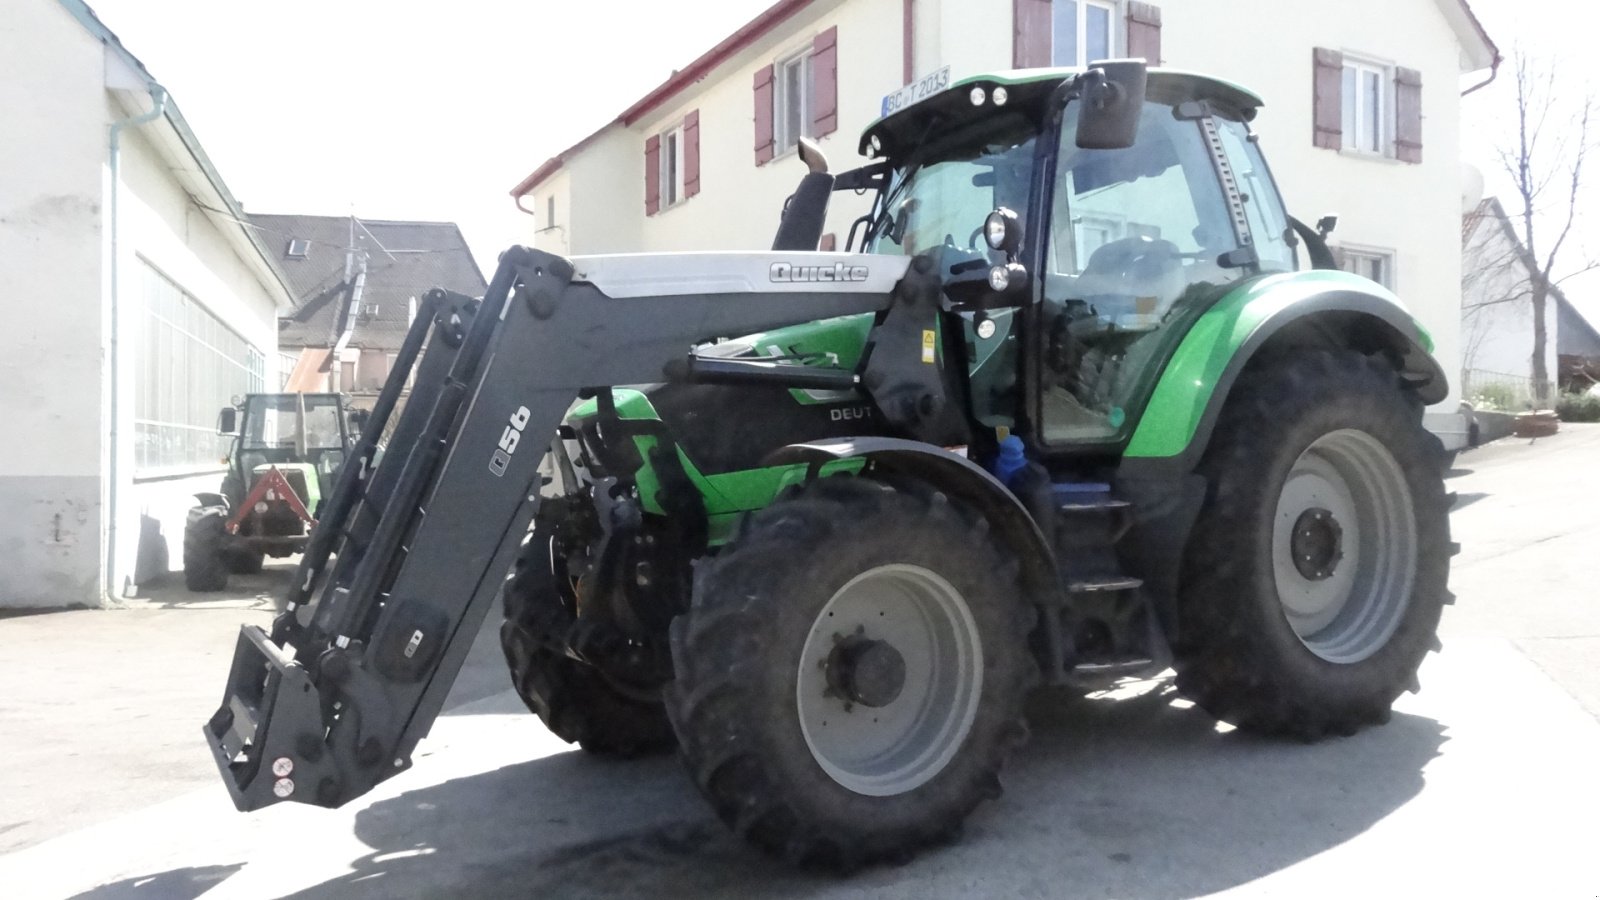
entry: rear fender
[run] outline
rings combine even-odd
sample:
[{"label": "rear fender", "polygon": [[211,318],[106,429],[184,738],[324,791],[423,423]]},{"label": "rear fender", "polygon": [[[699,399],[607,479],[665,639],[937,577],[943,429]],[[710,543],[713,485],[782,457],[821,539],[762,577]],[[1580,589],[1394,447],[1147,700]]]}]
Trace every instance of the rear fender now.
[{"label": "rear fender", "polygon": [[1011,549],[1020,563],[1024,587],[1033,602],[1055,607],[1065,601],[1053,553],[1040,528],[1016,496],[988,472],[965,457],[925,443],[894,438],[866,437],[828,440],[786,446],[774,452],[763,462],[770,467],[804,462],[814,467],[836,461],[862,459],[873,469],[913,478],[978,511]]},{"label": "rear fender", "polygon": [[190,518],[198,518],[206,514],[213,514],[217,513],[226,514],[229,508],[229,504],[225,496],[219,493],[209,492],[198,492],[193,495],[197,502],[197,506],[202,512],[198,515],[191,511]]},{"label": "rear fender", "polygon": [[1395,295],[1371,281],[1349,273],[1321,270],[1263,277],[1229,293],[1195,322],[1165,367],[1124,454],[1121,473],[1130,476],[1175,475],[1195,470],[1231,388],[1253,360],[1303,347],[1339,347],[1388,356],[1404,381],[1425,405],[1442,401],[1449,391],[1447,376],[1432,355],[1432,339]]}]

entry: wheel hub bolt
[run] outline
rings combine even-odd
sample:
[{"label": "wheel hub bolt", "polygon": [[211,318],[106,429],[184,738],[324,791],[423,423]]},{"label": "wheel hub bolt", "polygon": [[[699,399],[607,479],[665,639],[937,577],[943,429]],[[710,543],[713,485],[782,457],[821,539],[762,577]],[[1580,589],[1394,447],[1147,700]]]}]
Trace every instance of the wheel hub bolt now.
[{"label": "wheel hub bolt", "polygon": [[1317,506],[1303,511],[1294,523],[1290,537],[1290,554],[1294,565],[1301,576],[1312,581],[1322,581],[1332,576],[1342,558],[1342,528],[1331,511]]},{"label": "wheel hub bolt", "polygon": [[870,708],[883,708],[898,698],[905,685],[906,669],[903,656],[894,646],[885,641],[870,639],[856,633],[837,642],[829,656],[825,670],[831,693],[849,703],[857,703]]}]

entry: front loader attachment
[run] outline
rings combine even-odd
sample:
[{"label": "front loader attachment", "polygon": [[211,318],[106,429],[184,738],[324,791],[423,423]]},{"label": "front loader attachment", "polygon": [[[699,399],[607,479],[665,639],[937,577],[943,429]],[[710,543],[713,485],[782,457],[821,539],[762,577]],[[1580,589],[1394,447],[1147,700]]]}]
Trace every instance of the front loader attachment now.
[{"label": "front loader attachment", "polygon": [[[714,271],[696,283],[714,285],[710,291],[683,292],[683,277],[664,278],[658,292],[632,278],[614,298],[575,273],[571,261],[530,249],[514,248],[505,253],[481,301],[436,290],[428,293],[368,422],[317,522],[281,613],[270,630],[243,627],[221,705],[203,729],[237,807],[250,811],[285,799],[337,807],[407,767],[413,750],[434,721],[510,565],[539,502],[538,464],[565,413],[582,391],[663,381],[697,342],[818,319],[885,309],[892,300],[882,277],[867,283],[868,264],[902,276],[908,261],[807,253],[806,265],[855,265],[863,275],[856,283],[785,285],[751,293],[749,280]],[[741,271],[778,271],[783,254],[706,255],[707,266],[737,264]],[[414,374],[411,395],[390,430],[401,393]],[[636,256],[626,261],[629,273],[639,272]]]}]

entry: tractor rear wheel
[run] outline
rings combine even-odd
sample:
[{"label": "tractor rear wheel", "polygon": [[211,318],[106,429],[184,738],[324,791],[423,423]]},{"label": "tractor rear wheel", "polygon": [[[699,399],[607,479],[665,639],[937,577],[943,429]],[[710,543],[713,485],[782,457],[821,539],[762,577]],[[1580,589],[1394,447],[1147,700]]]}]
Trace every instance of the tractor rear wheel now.
[{"label": "tractor rear wheel", "polygon": [[1216,717],[1242,728],[1311,740],[1387,721],[1393,701],[1405,690],[1417,690],[1416,672],[1428,650],[1437,648],[1436,629],[1448,595],[1449,529],[1439,442],[1420,425],[1420,404],[1385,361],[1349,352],[1309,351],[1254,367],[1242,376],[1221,415],[1200,468],[1210,486],[1183,560],[1177,669],[1179,690]]},{"label": "tractor rear wheel", "polygon": [[192,513],[185,527],[183,547],[183,563],[185,584],[188,590],[196,592],[216,592],[226,588],[229,572],[224,556],[224,545],[226,540],[225,517],[219,513],[195,517]]},{"label": "tractor rear wheel", "polygon": [[741,535],[698,568],[691,609],[672,624],[675,681],[666,696],[685,764],[721,819],[747,840],[796,862],[847,870],[872,862],[904,860],[926,845],[953,839],[966,816],[983,800],[998,797],[1003,760],[1026,736],[1020,704],[1036,669],[1026,647],[1031,608],[1023,601],[1017,566],[981,520],[958,509],[941,494],[917,495],[858,478],[827,478],[805,486],[750,517]]},{"label": "tractor rear wheel", "polygon": [[640,692],[625,692],[593,667],[570,658],[551,648],[553,633],[572,621],[572,613],[566,609],[556,575],[551,568],[551,534],[537,526],[525,541],[512,573],[501,592],[505,618],[499,634],[514,688],[531,711],[537,714],[554,735],[595,755],[628,758],[666,752],[677,744],[660,700],[646,697]]}]

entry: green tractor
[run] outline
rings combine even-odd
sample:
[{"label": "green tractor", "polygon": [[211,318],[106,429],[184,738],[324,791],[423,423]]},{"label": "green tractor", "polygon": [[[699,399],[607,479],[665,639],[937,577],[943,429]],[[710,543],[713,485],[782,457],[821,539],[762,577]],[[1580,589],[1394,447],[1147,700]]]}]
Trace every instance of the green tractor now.
[{"label": "green tractor", "polygon": [[[596,754],[631,756],[675,747],[719,817],[754,844],[793,860],[843,868],[901,858],[952,836],[979,801],[998,795],[1003,760],[1024,738],[1023,695],[1038,683],[1086,691],[1174,668],[1179,692],[1238,729],[1311,740],[1384,722],[1436,639],[1451,553],[1440,443],[1421,426],[1422,410],[1449,392],[1426,333],[1387,289],[1334,267],[1324,234],[1288,216],[1250,127],[1260,98],[1221,80],[1112,60],[1083,70],[1037,70],[972,78],[874,123],[861,140],[871,164],[836,176],[809,142],[799,154],[810,168],[784,211],[772,252],[574,257],[512,247],[482,300],[431,292],[352,459],[363,470],[419,346],[432,340],[388,453],[372,475],[341,478],[273,629],[244,628],[223,705],[205,728],[236,805],[249,810],[286,799],[336,807],[407,767],[490,607],[503,607],[502,643],[515,689],[555,734]],[[846,253],[815,253],[831,192],[872,192]]]},{"label": "green tractor", "polygon": [[350,443],[344,399],[339,394],[249,394],[218,414],[218,433],[235,437],[219,493],[199,493],[187,516],[183,546],[184,578],[189,591],[210,592],[225,590],[229,575],[260,573],[265,556],[284,557],[303,551],[323,496],[329,492]]}]

